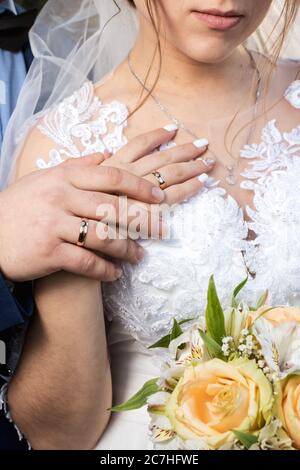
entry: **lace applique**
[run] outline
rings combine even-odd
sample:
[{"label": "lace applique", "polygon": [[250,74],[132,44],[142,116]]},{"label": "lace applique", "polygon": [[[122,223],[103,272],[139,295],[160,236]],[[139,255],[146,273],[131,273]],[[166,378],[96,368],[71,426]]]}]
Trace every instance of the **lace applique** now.
[{"label": "lace applique", "polygon": [[294,129],[289,133],[281,133],[277,127],[275,119],[268,123],[262,132],[262,141],[260,144],[246,145],[242,150],[240,154],[242,158],[253,159],[249,166],[241,175],[248,179],[241,183],[241,188],[249,190],[254,190],[258,187],[267,183],[266,179],[276,171],[280,171],[287,168],[293,155],[300,152],[300,126]]},{"label": "lace applique", "polygon": [[255,232],[257,236],[254,241],[250,241],[245,255],[248,267],[256,273],[256,278],[253,282],[253,286],[271,286],[270,293],[270,302],[276,304],[300,302],[300,269],[299,265],[300,255],[300,200],[299,196],[300,186],[300,156],[295,156],[290,159],[287,170],[274,172],[265,185],[261,184],[256,188],[254,199],[255,210],[247,208],[248,215],[252,218],[247,227]]},{"label": "lace applique", "polygon": [[[241,188],[255,191],[257,187],[262,186],[267,184],[266,178],[275,172],[283,170],[287,168],[294,154],[300,154],[300,126],[295,128],[290,132],[281,133],[277,126],[277,121],[274,119],[267,123],[262,132],[262,140],[260,144],[247,145],[241,150],[240,154],[242,158],[253,159],[254,161],[250,162],[249,167],[241,175],[248,179],[241,183]],[[290,85],[284,95],[286,100],[295,108],[300,109],[300,79]]]},{"label": "lace applique", "polygon": [[[300,299],[300,271],[299,267],[300,251],[300,200],[298,196],[300,188],[300,125],[289,132],[281,133],[277,126],[276,120],[271,120],[263,130],[261,144],[246,145],[240,153],[243,158],[253,159],[246,171],[241,174],[248,179],[241,183],[241,188],[254,191],[253,208],[247,206],[246,211],[251,220],[248,224],[248,228],[256,234],[255,240],[249,241],[245,254],[245,258],[248,268],[257,275],[252,286],[272,286],[270,293],[270,301],[275,304],[283,303],[283,299],[287,302],[293,303],[295,299]],[[290,104],[300,109],[300,81],[296,81],[287,90],[285,97]]]},{"label": "lace applique", "polygon": [[41,123],[38,127],[40,131],[58,145],[58,149],[50,149],[48,162],[41,157],[37,161],[37,167],[41,169],[51,167],[60,163],[67,158],[74,157],[80,157],[96,153],[103,153],[106,149],[110,152],[114,153],[127,143],[127,139],[124,135],[123,131],[127,124],[128,109],[125,105],[117,101],[106,104],[102,103],[99,98],[95,96],[93,84],[88,82],[83,85],[81,89],[48,112]]},{"label": "lace applique", "polygon": [[288,102],[294,107],[298,109],[300,109],[300,80],[296,80],[290,85],[285,93],[285,97]]}]

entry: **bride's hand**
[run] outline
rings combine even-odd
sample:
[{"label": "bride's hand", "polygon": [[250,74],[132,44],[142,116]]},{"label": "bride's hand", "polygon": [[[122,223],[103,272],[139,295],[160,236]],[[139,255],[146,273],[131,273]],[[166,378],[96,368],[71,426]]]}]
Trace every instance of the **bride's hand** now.
[{"label": "bride's hand", "polygon": [[177,146],[160,151],[159,147],[173,140],[177,132],[176,129],[168,131],[166,128],[161,128],[136,137],[114,155],[108,157],[101,165],[123,169],[137,176],[142,177],[159,186],[159,182],[153,174],[155,172],[159,172],[165,181],[165,198],[164,202],[170,205],[181,202],[186,199],[196,194],[202,188],[206,173],[212,170],[214,164],[213,160],[204,158],[203,156],[207,149],[209,142],[204,139],[200,139],[192,143]]},{"label": "bride's hand", "polygon": [[[169,142],[176,136],[176,130],[158,129],[135,138],[112,156],[108,156],[104,161],[101,155],[97,168],[91,168],[89,173],[81,171],[78,175],[73,168],[75,163],[72,159],[64,164],[72,174],[72,181],[76,188],[80,190],[80,197],[73,198],[72,207],[73,218],[69,220],[68,224],[61,225],[61,239],[66,240],[71,240],[75,245],[81,220],[79,214],[90,220],[86,242],[87,247],[111,258],[129,261],[134,264],[143,258],[143,250],[133,240],[140,238],[161,238],[163,231],[163,222],[159,219],[161,206],[145,196],[144,184],[159,187],[159,183],[152,172],[159,171],[167,183],[160,203],[170,206],[194,195],[202,189],[205,178],[201,180],[201,176],[213,169],[213,161],[202,158],[207,148],[207,142],[203,139],[196,142],[178,146],[161,151],[157,150],[160,146]],[[127,195],[126,206],[124,206],[122,195]]]}]

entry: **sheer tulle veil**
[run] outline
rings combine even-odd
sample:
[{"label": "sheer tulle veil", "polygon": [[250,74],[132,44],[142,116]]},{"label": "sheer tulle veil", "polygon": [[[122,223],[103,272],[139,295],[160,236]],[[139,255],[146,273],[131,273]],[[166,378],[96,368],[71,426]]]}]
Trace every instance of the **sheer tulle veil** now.
[{"label": "sheer tulle veil", "polygon": [[[135,11],[126,0],[48,0],[30,33],[31,46],[35,58],[28,74],[15,111],[9,124],[2,149],[0,172],[0,188],[5,188],[18,154],[17,150],[28,130],[38,116],[44,111],[73,93],[87,80],[98,81],[117,66],[126,56],[134,44],[138,31],[138,22]],[[266,40],[276,24],[283,7],[283,0],[273,0],[272,5],[265,21],[249,42],[251,48],[269,54]],[[282,57],[300,60],[300,14],[299,14],[282,50]],[[275,28],[280,30],[280,24]]]}]

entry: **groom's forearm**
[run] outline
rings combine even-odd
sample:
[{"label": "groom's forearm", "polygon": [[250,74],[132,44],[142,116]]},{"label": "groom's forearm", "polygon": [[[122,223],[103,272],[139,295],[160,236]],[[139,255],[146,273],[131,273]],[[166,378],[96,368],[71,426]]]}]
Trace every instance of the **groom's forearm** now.
[{"label": "groom's forearm", "polygon": [[111,405],[111,385],[110,370],[106,344],[105,329],[102,307],[101,291],[98,283],[67,274],[57,274],[38,282],[36,290],[36,298],[38,313],[30,328],[20,364],[9,388],[8,400],[12,416],[17,425],[35,449],[87,449],[93,447],[105,429],[109,416],[108,409]]}]

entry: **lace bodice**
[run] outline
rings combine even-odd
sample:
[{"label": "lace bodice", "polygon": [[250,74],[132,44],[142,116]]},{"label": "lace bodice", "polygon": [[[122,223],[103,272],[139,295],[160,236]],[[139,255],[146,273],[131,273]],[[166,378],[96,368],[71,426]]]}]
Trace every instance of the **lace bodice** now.
[{"label": "lace bodice", "polygon": [[[202,192],[177,207],[173,213],[172,226],[174,232],[179,229],[184,215],[184,224],[189,227],[184,238],[160,241],[142,241],[147,253],[144,261],[137,266],[124,265],[124,276],[117,282],[103,285],[105,309],[109,319],[119,318],[126,330],[141,342],[147,345],[165,333],[175,315],[178,320],[204,313],[208,280],[211,274],[215,274],[218,290],[223,303],[228,299],[233,287],[247,276],[246,264],[255,276],[250,279],[243,294],[251,303],[268,287],[270,294],[270,302],[279,304],[300,302],[300,125],[289,132],[281,132],[275,119],[267,123],[261,133],[261,142],[245,146],[241,151],[241,157],[249,160],[249,165],[243,173],[242,189],[253,191],[253,206],[246,208],[250,221],[246,222],[242,209],[234,199],[212,179],[208,180]],[[105,105],[95,94],[93,85],[87,82],[81,89],[47,114],[39,125],[40,131],[52,139],[55,144],[48,157],[40,156],[37,161],[38,168],[45,168],[59,164],[67,157],[77,157],[107,150],[114,153],[128,142],[124,133],[128,112],[126,106],[116,100]],[[294,81],[286,92],[285,98],[293,108],[300,109],[300,81]],[[256,234],[255,240],[248,240],[249,229]]]}]

